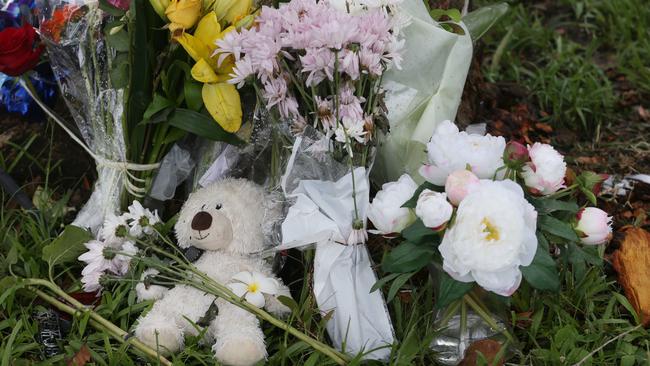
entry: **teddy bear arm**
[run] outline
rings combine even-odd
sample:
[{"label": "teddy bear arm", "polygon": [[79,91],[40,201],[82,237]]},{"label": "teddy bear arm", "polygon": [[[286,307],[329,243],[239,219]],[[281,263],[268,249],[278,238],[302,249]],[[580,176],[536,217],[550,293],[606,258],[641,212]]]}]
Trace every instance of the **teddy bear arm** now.
[{"label": "teddy bear arm", "polygon": [[215,297],[189,286],[179,285],[169,290],[161,299],[157,301],[146,315],[140,318],[134,332],[138,339],[151,347],[161,349],[163,353],[172,353],[179,350],[184,346],[184,333],[199,334],[194,325],[207,312]]}]

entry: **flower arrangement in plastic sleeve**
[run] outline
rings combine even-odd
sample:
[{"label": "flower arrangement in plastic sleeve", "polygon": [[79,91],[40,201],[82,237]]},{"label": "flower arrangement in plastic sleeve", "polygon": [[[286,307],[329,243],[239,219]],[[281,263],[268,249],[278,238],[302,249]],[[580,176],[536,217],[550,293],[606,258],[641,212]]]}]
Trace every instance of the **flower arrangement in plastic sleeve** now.
[{"label": "flower arrangement in plastic sleeve", "polygon": [[[577,176],[570,174],[563,156],[550,145],[537,142],[528,146],[496,136],[474,134],[461,131],[451,121],[444,121],[437,128],[427,146],[428,161],[421,167],[420,173],[427,181],[418,187],[407,174],[397,181],[385,184],[370,206],[368,215],[376,229],[375,233],[391,238],[396,245],[384,259],[382,265],[385,272],[402,273],[409,277],[424,267],[436,268],[437,288],[436,303],[442,314],[439,326],[454,330],[449,322],[467,306],[493,330],[504,334],[512,342],[512,337],[487,309],[477,294],[495,294],[505,298],[513,295],[525,280],[535,290],[559,291],[560,275],[556,259],[577,266],[602,262],[602,253],[595,245],[607,243],[611,237],[611,219],[603,210],[587,206],[597,204],[594,190],[603,180],[603,176],[588,171]],[[472,339],[466,334],[455,335],[459,358]],[[438,343],[438,352],[449,352],[444,347],[455,342]],[[460,323],[460,332],[467,331],[467,324]]]},{"label": "flower arrangement in plastic sleeve", "polygon": [[290,124],[294,134],[300,135],[308,125],[322,133],[321,149],[332,154],[337,160],[346,162],[349,158],[355,166],[368,166],[371,147],[376,143],[376,130],[385,126],[382,112],[380,83],[382,74],[391,67],[399,68],[401,57],[399,51],[403,44],[399,37],[399,22],[391,13],[392,4],[378,4],[374,7],[364,6],[364,11],[352,14],[336,2],[308,0],[298,0],[282,5],[278,8],[262,7],[251,28],[228,33],[217,41],[217,63],[222,64],[233,56],[235,61],[230,83],[240,87],[249,82],[254,86],[261,101],[274,119]]}]

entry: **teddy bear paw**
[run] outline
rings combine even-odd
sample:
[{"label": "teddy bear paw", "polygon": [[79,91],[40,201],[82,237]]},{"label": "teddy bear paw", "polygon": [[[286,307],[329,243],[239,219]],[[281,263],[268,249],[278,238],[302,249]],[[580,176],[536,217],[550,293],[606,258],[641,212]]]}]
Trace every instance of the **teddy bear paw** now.
[{"label": "teddy bear paw", "polygon": [[248,337],[230,337],[227,340],[219,342],[213,346],[213,350],[218,361],[226,365],[233,366],[251,366],[264,359],[266,359],[267,355],[266,348],[263,340],[260,340]]},{"label": "teddy bear paw", "polygon": [[138,339],[153,349],[158,349],[161,354],[169,354],[179,351],[183,346],[184,341],[183,334],[180,328],[172,321],[163,317],[155,316],[147,316],[140,321],[135,330],[135,334]]}]

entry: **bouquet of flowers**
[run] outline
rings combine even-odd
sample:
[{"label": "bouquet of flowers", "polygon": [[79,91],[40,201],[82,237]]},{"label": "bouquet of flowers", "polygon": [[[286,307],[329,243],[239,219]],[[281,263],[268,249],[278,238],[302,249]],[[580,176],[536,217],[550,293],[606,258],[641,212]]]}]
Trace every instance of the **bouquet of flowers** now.
[{"label": "bouquet of flowers", "polygon": [[[558,272],[552,255],[557,255],[573,263],[601,260],[590,246],[607,243],[612,236],[611,219],[603,210],[585,205],[589,202],[595,204],[595,194],[606,177],[590,172],[576,176],[568,171],[563,157],[549,144],[535,143],[527,147],[515,141],[506,142],[503,137],[462,132],[451,121],[444,121],[436,130],[427,146],[428,162],[418,171],[427,181],[419,187],[409,175],[403,175],[398,181],[385,184],[370,206],[368,215],[379,234],[395,239],[400,243],[384,258],[383,270],[405,279],[433,262],[434,276],[438,283],[436,304],[440,310],[438,326],[444,330],[441,339],[434,340],[434,347],[445,363],[456,364],[476,337],[485,337],[487,332],[470,334],[466,305],[493,331],[504,334],[509,341],[514,341],[507,331],[491,314],[472,290],[476,285],[486,291],[504,297],[512,296],[524,279],[534,288],[542,290],[557,290],[559,286]],[[578,199],[586,204],[582,207],[578,205]]]},{"label": "bouquet of flowers", "polygon": [[398,1],[349,3],[332,1],[296,0],[276,8],[263,7],[251,28],[228,33],[217,42],[218,65],[234,57],[233,73],[229,83],[240,85],[252,84],[278,134],[274,136],[279,146],[275,151],[281,156],[287,140],[294,140],[281,182],[284,193],[293,203],[282,226],[282,249],[316,244],[314,291],[319,307],[323,313],[334,311],[328,323],[328,331],[335,345],[353,353],[365,350],[370,358],[385,358],[390,353],[387,348],[393,341],[392,328],[384,301],[378,292],[369,293],[376,280],[366,247],[366,211],[369,201],[368,173],[373,161],[378,130],[387,129],[380,85],[383,73],[392,67],[400,68],[402,42],[399,31],[407,22],[399,16]]}]

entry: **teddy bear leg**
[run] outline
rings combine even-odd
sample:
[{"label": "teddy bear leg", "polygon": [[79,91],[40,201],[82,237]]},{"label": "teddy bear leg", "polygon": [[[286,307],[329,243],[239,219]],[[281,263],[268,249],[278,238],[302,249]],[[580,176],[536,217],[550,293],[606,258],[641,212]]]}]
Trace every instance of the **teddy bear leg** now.
[{"label": "teddy bear leg", "polygon": [[135,330],[136,337],[144,343],[155,349],[159,349],[161,353],[167,354],[179,351],[184,346],[184,333],[197,334],[197,330],[191,322],[195,323],[206,313],[215,297],[189,286],[179,285],[168,291],[163,298],[156,302],[148,313],[138,321]]},{"label": "teddy bear leg", "polygon": [[216,342],[212,348],[216,358],[220,362],[226,365],[235,366],[250,366],[266,358],[267,354],[264,339],[264,335],[260,327],[258,319],[252,314],[247,311],[225,301],[217,298],[218,314],[209,329],[214,332]]}]

